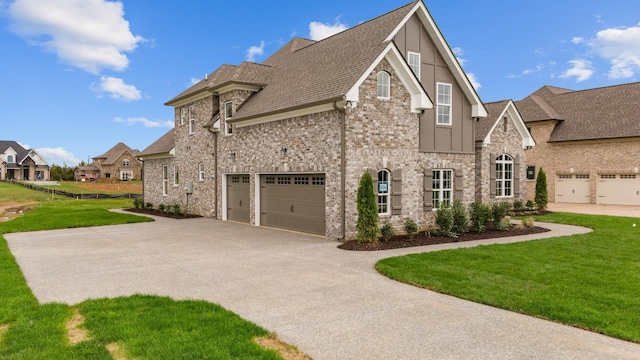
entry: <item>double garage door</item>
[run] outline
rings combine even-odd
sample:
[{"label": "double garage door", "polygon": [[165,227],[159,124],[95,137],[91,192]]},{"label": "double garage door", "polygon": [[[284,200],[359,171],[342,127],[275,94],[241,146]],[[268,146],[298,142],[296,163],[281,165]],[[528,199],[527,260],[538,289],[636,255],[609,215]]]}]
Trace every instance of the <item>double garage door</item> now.
[{"label": "double garage door", "polygon": [[[325,235],[325,174],[275,174],[273,175],[261,175],[259,195],[260,207],[260,225],[287,229],[304,232]],[[227,219],[236,221],[249,222],[250,182],[250,175],[228,175],[227,182]]]},{"label": "double garage door", "polygon": [[[640,205],[640,175],[632,174],[598,174],[596,189],[598,204],[636,205]],[[590,203],[590,179],[588,174],[572,174],[570,175],[558,175],[556,183],[556,190],[557,202],[573,203]]]}]

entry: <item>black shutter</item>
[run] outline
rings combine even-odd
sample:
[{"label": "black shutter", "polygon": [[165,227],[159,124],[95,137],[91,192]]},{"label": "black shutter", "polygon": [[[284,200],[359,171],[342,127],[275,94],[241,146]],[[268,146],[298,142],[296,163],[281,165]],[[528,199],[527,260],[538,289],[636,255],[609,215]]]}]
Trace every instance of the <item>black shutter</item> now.
[{"label": "black shutter", "polygon": [[433,208],[433,173],[432,169],[424,169],[423,190],[423,209],[426,211],[431,211]]},{"label": "black shutter", "polygon": [[391,179],[391,215],[400,215],[402,212],[402,171],[403,170],[399,169],[392,172]]}]

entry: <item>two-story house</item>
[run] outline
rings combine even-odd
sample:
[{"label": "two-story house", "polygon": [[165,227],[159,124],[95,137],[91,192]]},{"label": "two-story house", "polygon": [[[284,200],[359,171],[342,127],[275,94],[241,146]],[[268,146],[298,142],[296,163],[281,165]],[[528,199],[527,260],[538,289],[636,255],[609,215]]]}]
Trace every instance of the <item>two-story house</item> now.
[{"label": "two-story house", "polygon": [[74,176],[75,180],[94,180],[100,178],[119,180],[126,181],[126,180],[141,179],[141,171],[142,165],[140,161],[137,157],[139,150],[132,149],[124,143],[120,142],[103,154],[92,158],[92,162],[88,165],[80,166],[75,169]]},{"label": "two-story house", "polygon": [[320,41],[294,38],[262,63],[244,62],[239,65],[223,65],[201,81],[166,103],[175,109],[175,128],[138,155],[143,161],[145,201],[155,204],[188,203],[190,212],[221,219],[319,234],[336,239],[354,238],[357,217],[356,194],[361,176],[367,171],[373,175],[380,221],[400,228],[407,217],[422,225],[433,223],[433,210],[443,203],[459,199],[468,204],[476,199],[476,149],[475,122],[487,116],[487,111],[422,1],[413,1],[405,6]]},{"label": "two-story house", "polygon": [[19,180],[26,181],[49,180],[50,176],[50,167],[42,157],[34,149],[26,149],[15,141],[0,141],[0,180]]}]

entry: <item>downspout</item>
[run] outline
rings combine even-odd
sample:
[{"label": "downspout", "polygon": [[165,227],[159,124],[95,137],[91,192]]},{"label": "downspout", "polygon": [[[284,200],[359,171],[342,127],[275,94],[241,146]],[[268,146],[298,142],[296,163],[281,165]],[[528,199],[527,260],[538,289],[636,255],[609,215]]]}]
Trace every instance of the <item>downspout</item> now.
[{"label": "downspout", "polygon": [[339,112],[340,116],[340,174],[341,214],[341,240],[345,242],[346,232],[346,176],[345,172],[346,168],[346,160],[345,156],[346,152],[346,141],[345,143],[346,134],[345,107],[341,108],[337,106],[337,102],[334,102],[333,105],[334,109]]},{"label": "downspout", "polygon": [[[215,204],[214,213],[214,218],[218,220],[218,209],[219,205],[218,198],[218,143],[218,133],[213,131],[214,139],[214,200]],[[212,119],[215,114],[214,107],[217,101],[212,91]],[[218,113],[220,110],[218,108]],[[213,123],[212,126],[213,128]]]}]

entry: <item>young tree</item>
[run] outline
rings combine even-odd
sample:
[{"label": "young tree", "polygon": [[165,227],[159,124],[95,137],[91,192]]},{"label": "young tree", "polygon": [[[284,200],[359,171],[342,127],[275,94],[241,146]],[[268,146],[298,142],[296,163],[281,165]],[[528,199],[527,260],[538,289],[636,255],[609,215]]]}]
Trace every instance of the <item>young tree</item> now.
[{"label": "young tree", "polygon": [[357,210],[358,214],[357,225],[357,242],[376,242],[378,239],[378,215],[377,204],[373,187],[373,180],[371,176],[368,172],[365,172],[361,178],[357,194]]},{"label": "young tree", "polygon": [[542,210],[546,209],[548,202],[547,184],[546,175],[541,167],[540,169],[537,178],[536,182],[535,195],[534,201],[537,208]]}]

